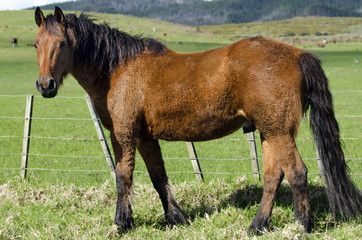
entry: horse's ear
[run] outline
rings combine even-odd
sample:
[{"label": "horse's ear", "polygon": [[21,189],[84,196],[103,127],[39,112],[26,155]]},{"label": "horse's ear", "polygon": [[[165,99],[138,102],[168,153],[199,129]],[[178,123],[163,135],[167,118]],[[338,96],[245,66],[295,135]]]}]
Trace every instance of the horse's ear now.
[{"label": "horse's ear", "polygon": [[36,24],[40,27],[41,24],[45,19],[43,12],[41,11],[39,7],[38,6],[35,12],[35,20]]},{"label": "horse's ear", "polygon": [[55,19],[58,23],[63,25],[64,23],[64,18],[65,18],[63,13],[61,9],[59,7],[55,6],[55,8],[54,15]]}]

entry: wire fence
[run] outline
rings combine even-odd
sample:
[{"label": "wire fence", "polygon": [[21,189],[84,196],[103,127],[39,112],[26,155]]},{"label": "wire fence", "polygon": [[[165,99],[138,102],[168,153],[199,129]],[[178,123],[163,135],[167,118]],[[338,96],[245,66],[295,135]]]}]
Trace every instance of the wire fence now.
[{"label": "wire fence", "polygon": [[[95,137],[73,136],[68,137],[62,136],[29,136],[30,139],[54,140],[59,141],[99,141],[103,139]],[[49,158],[71,158],[94,159],[104,159],[104,155],[100,154],[96,156],[72,155],[68,155],[64,154],[60,155],[54,154],[49,154],[29,153],[28,156],[33,156]],[[39,168],[26,168],[27,170],[34,171],[74,172],[106,172],[110,170],[102,169],[87,169]],[[59,120],[74,121],[92,121],[92,118],[70,117],[31,117],[32,120],[48,120],[55,121]],[[199,157],[198,160],[209,161],[250,161],[250,158],[225,158]],[[203,174],[214,175],[251,175],[255,173],[251,172],[224,172],[202,171]],[[231,138],[225,137],[216,141],[228,142],[229,141],[248,142],[248,138]],[[23,156],[25,153],[13,152],[6,152],[2,146],[2,152],[0,152],[0,157],[5,155],[17,157]],[[24,120],[25,116],[13,116],[1,115],[0,119],[13,121],[18,120]],[[1,135],[0,139],[22,139],[25,137],[20,135]],[[358,143],[354,145],[360,145],[361,137],[342,137],[341,140],[354,141]],[[196,174],[199,172],[191,171],[167,171],[171,174]],[[352,90],[350,91],[337,91],[332,93],[338,94],[347,93],[349,94],[354,93],[362,93],[362,90]],[[337,115],[336,118],[362,118],[362,115]],[[164,157],[164,160],[191,160],[187,157]],[[0,170],[6,171],[7,170],[21,170],[24,168],[10,167],[5,167],[0,164]],[[24,98],[24,95],[0,95],[3,98]],[[356,157],[346,157],[346,161],[361,161],[362,157],[358,156]],[[313,137],[306,137],[302,138],[297,138],[297,141],[303,141],[314,142]],[[84,99],[84,97],[57,97],[57,99]],[[318,157],[303,158],[303,160],[317,161]],[[357,176],[362,176],[362,172],[354,172],[349,175]],[[147,173],[147,171],[134,171],[137,173]],[[307,175],[319,175],[319,173],[311,173]],[[257,159],[259,162],[262,158],[258,157]],[[35,98],[42,98],[39,96],[35,96]],[[20,165],[20,158],[15,160],[19,160],[19,167]],[[260,139],[255,139],[255,141],[260,141]],[[357,170],[360,171],[361,167]],[[109,138],[105,139],[109,141]]]}]

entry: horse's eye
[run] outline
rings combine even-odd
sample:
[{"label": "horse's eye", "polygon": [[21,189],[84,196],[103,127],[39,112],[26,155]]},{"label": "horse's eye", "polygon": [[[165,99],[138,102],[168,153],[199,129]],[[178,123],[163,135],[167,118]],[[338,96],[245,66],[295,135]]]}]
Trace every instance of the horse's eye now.
[{"label": "horse's eye", "polygon": [[66,46],[66,43],[67,42],[64,41],[60,42],[60,43],[59,47],[62,48]]},{"label": "horse's eye", "polygon": [[35,44],[34,45],[34,46],[37,50],[37,45]]}]

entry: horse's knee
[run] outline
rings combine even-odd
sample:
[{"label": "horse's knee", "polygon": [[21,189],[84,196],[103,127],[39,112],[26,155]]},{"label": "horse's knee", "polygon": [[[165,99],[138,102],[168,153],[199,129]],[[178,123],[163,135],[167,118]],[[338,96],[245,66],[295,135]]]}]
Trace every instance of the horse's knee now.
[{"label": "horse's knee", "polygon": [[299,165],[298,163],[299,166],[293,166],[293,168],[285,168],[286,177],[289,183],[292,188],[296,188],[300,190],[305,190],[307,186],[307,175],[308,171],[306,167],[302,161]]}]

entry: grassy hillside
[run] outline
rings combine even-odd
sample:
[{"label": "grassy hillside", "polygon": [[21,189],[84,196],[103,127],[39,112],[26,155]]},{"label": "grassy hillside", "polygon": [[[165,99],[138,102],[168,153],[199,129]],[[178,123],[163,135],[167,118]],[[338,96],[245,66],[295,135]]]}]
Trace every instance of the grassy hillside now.
[{"label": "grassy hillside", "polygon": [[[33,19],[33,11],[16,11],[12,12],[0,12],[0,222],[0,239],[105,239],[247,239],[247,229],[256,213],[262,192],[262,183],[256,182],[250,174],[251,170],[246,136],[239,131],[223,139],[195,144],[201,163],[201,167],[205,173],[205,184],[198,183],[192,171],[185,144],[181,142],[161,142],[167,170],[176,196],[189,220],[189,225],[175,227],[171,229],[165,226],[161,203],[151,184],[143,162],[138,155],[136,160],[134,214],[136,229],[119,237],[113,224],[116,196],[116,190],[109,173],[91,121],[87,107],[83,97],[84,91],[71,76],[66,78],[57,98],[44,100],[35,89],[35,80],[38,75],[35,50],[32,45],[37,29]],[[316,52],[321,58],[333,92],[335,109],[340,125],[348,165],[357,175],[352,176],[358,187],[362,187],[361,143],[362,133],[361,119],[362,85],[361,79],[362,73],[361,63],[357,64],[354,59],[362,61],[362,44],[356,36],[361,30],[359,20],[326,18],[322,26],[312,25],[320,18],[307,18],[303,24],[298,23],[304,19],[292,19],[278,32],[277,22],[251,25],[229,25],[219,29],[204,27],[187,27],[170,23],[118,15],[94,14],[100,22],[107,21],[112,26],[134,34],[144,33],[144,35],[160,39],[173,49],[184,52],[199,51],[229,43],[237,39],[262,34],[269,37],[276,37],[287,32],[298,32],[301,27],[309,24],[311,35],[303,37],[305,43],[294,42],[300,47]],[[307,120],[303,119],[297,144],[309,170],[310,196],[313,214],[316,219],[316,232],[309,234],[302,232],[301,227],[293,223],[292,194],[287,182],[283,182],[274,208],[270,232],[254,239],[359,239],[361,235],[361,221],[344,223],[332,220],[328,214],[328,206],[323,187],[323,182],[318,175],[316,155]],[[29,169],[27,181],[20,181],[19,174],[25,103],[25,94],[35,94],[35,103],[33,111],[32,136],[30,146]],[[315,44],[326,36],[313,36],[314,31],[322,32],[326,25],[335,25],[337,36],[352,42],[339,41],[335,44],[328,44],[322,49]],[[226,31],[235,27],[249,29],[248,34],[231,35],[234,30]],[[10,37],[19,37],[19,47],[11,48]],[[284,41],[295,41],[302,37],[280,37]],[[260,144],[258,140],[258,154],[261,159]],[[82,120],[68,120],[75,117]],[[275,32],[269,32],[273,26]],[[343,22],[339,28],[338,21]]]},{"label": "grassy hillside", "polygon": [[[287,20],[253,23],[206,26],[192,27],[155,20],[122,15],[108,14],[90,13],[91,17],[95,18],[98,23],[106,22],[111,26],[134,35],[141,34],[147,37],[152,37],[165,42],[170,48],[188,52],[206,49],[233,42],[245,38],[255,36],[264,36],[279,39],[290,43],[297,42],[305,42],[314,43],[321,42],[322,39],[327,39],[339,41],[361,41],[362,31],[362,18],[338,18],[316,17],[296,18]],[[31,10],[27,11],[0,11],[0,43],[3,48],[11,47],[10,38],[18,38],[20,46],[32,45],[37,29],[34,19],[34,11]],[[182,43],[195,43],[186,46]],[[45,14],[53,13],[46,10]]]},{"label": "grassy hillside", "polygon": [[[190,42],[205,42],[216,43],[225,41],[222,37],[216,36],[211,40],[209,34],[196,33],[196,28],[165,22],[153,20],[122,15],[118,15],[93,13],[89,13],[91,17],[96,19],[96,22],[100,23],[107,22],[111,27],[115,27],[128,33],[133,34],[142,34],[146,36],[173,42],[182,41],[186,39]],[[20,46],[23,46],[27,44],[32,44],[37,31],[37,27],[35,23],[33,10],[29,10],[25,11],[0,11],[0,32],[1,30],[0,42],[1,46],[6,47],[10,47],[9,43],[11,38],[15,37],[19,38]],[[49,14],[53,12],[45,10],[43,14]],[[77,12],[78,16],[81,12]]]}]

